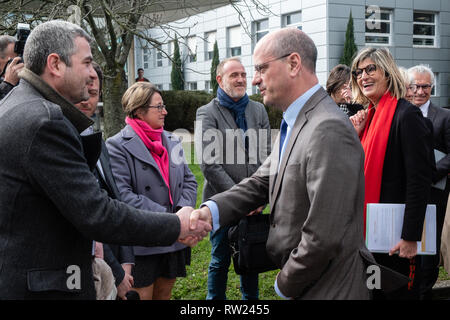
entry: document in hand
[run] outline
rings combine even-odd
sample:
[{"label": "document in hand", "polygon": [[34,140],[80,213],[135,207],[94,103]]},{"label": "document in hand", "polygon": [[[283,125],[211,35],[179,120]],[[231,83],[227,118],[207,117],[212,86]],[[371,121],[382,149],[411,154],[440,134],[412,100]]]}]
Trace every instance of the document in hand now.
[{"label": "document in hand", "polygon": [[[367,205],[366,222],[366,245],[369,251],[379,253],[387,253],[400,241],[403,223],[405,204],[377,204],[371,203]],[[428,205],[426,212],[422,236],[422,241],[417,241],[417,254],[422,255],[432,255],[436,254],[436,205]]]}]

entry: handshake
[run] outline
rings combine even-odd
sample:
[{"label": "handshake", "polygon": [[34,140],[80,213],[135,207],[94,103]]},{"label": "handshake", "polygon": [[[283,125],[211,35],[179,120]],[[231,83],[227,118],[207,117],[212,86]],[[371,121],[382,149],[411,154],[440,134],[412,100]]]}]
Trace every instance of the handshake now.
[{"label": "handshake", "polygon": [[208,207],[206,206],[196,210],[191,207],[184,207],[177,211],[176,213],[180,220],[180,234],[178,238],[178,242],[180,242],[190,247],[194,246],[206,236],[212,229],[212,218],[211,213]]}]

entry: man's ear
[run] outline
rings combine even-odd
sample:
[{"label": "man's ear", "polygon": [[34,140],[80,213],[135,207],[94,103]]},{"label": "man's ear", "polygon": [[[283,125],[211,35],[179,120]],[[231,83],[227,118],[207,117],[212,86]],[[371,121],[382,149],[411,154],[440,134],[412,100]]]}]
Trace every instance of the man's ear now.
[{"label": "man's ear", "polygon": [[219,85],[221,85],[222,81],[222,76],[220,75],[216,75],[216,80]]},{"label": "man's ear", "polygon": [[290,71],[293,76],[297,75],[302,69],[302,60],[299,54],[295,52],[294,52],[287,58],[290,66]]},{"label": "man's ear", "polygon": [[65,64],[61,59],[59,55],[55,53],[51,53],[47,58],[47,66],[46,66],[49,72],[52,76],[61,77],[62,77],[65,70],[66,65]]}]

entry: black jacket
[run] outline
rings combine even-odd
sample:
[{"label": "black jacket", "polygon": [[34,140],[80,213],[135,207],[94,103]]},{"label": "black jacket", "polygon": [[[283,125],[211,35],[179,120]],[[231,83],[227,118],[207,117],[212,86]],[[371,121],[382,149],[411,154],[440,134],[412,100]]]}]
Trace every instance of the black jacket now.
[{"label": "black jacket", "polygon": [[403,99],[399,99],[391,126],[385,155],[381,188],[380,203],[406,203],[402,234],[402,239],[409,241],[420,241],[422,232],[426,208],[429,198],[432,175],[435,167],[433,149],[433,129],[430,121],[422,116],[420,109]]}]

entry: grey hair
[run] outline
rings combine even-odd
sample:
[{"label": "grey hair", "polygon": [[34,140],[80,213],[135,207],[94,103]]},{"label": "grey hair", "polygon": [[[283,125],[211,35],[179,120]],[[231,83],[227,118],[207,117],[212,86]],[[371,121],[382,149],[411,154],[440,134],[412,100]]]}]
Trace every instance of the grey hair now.
[{"label": "grey hair", "polygon": [[433,73],[431,68],[427,65],[420,64],[412,67],[407,70],[408,72],[409,79],[411,83],[414,81],[413,73],[420,73],[418,74],[428,73],[430,76],[431,81],[431,85],[434,86],[435,84],[435,78],[434,73]]},{"label": "grey hair", "polygon": [[7,35],[3,35],[1,36],[0,37],[0,58],[4,59],[8,58],[5,55],[5,51],[9,44],[17,42],[16,41],[16,39],[12,36]]},{"label": "grey hair", "polygon": [[223,74],[223,70],[226,63],[231,61],[235,61],[240,63],[241,65],[242,63],[242,62],[239,57],[231,57],[229,58],[223,59],[218,65],[216,69],[216,75],[218,75],[222,76]]},{"label": "grey hair", "polygon": [[271,52],[275,57],[281,57],[284,55],[295,52],[299,54],[302,60],[302,65],[306,67],[311,73],[315,73],[316,69],[317,53],[317,49],[312,39],[305,33],[296,28],[286,28],[286,31],[277,36],[272,43]]},{"label": "grey hair", "polygon": [[54,53],[58,54],[60,58],[67,66],[71,66],[71,57],[75,52],[76,48],[74,42],[77,37],[81,37],[86,39],[90,43],[92,39],[84,30],[77,25],[61,20],[52,20],[39,25],[31,32],[25,45],[23,59],[24,59],[25,67],[40,76],[44,71],[47,62],[47,58],[50,54]]}]

